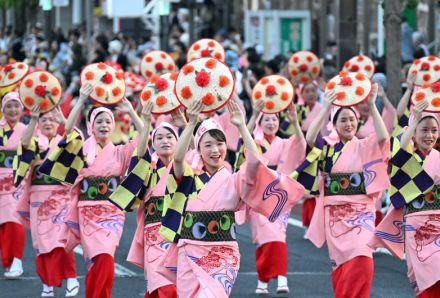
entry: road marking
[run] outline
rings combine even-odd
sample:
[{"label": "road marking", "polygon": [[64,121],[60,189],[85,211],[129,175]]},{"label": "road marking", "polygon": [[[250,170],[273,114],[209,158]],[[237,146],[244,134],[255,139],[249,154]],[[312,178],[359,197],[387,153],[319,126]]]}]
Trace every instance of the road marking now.
[{"label": "road marking", "polygon": [[[325,276],[330,275],[330,272],[287,272],[287,275],[327,275]],[[257,275],[257,272],[245,272],[239,271],[239,274],[242,275]]]},{"label": "road marking", "polygon": [[[303,229],[304,229],[302,222],[294,218],[289,218],[288,221],[289,224],[296,227]],[[374,253],[378,253],[392,255],[386,248],[377,248],[374,252]],[[405,260],[405,257],[404,258]]]},{"label": "road marking", "polygon": [[[114,270],[115,276],[120,277],[132,277],[143,276],[143,274],[139,274],[133,271],[132,271],[125,267],[115,262],[114,265]],[[83,256],[83,250],[81,246],[79,245],[78,245],[74,248],[74,252],[78,254]]]}]

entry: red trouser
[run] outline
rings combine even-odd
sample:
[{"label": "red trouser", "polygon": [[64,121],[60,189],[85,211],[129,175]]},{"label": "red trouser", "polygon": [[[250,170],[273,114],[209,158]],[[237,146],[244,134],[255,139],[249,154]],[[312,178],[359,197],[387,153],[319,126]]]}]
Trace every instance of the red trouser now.
[{"label": "red trouser", "polygon": [[176,285],[168,285],[161,287],[152,292],[151,294],[147,292],[145,293],[144,298],[177,298],[177,294]]},{"label": "red trouser", "polygon": [[14,258],[22,259],[23,255],[25,240],[25,233],[24,229],[22,225],[14,222],[7,222],[0,225],[0,251],[2,259],[2,264],[4,268],[9,268],[11,265]]},{"label": "red trouser", "polygon": [[86,298],[110,298],[113,284],[114,274],[114,260],[112,256],[108,254],[103,253],[98,255],[93,258],[93,263],[86,275]]},{"label": "red trouser", "polygon": [[344,263],[334,270],[331,275],[335,298],[369,298],[373,279],[374,265],[372,258],[364,256],[358,256]]},{"label": "red trouser", "polygon": [[287,244],[284,242],[269,242],[259,247],[256,251],[256,268],[258,275],[258,279],[263,282],[267,282],[271,279],[280,276],[286,276],[287,272]]},{"label": "red trouser", "polygon": [[440,281],[437,282],[437,283],[425,290],[415,297],[418,298],[436,298],[440,297]]},{"label": "red trouser", "polygon": [[314,198],[307,198],[309,199],[305,199],[302,206],[302,223],[304,227],[309,227],[314,211],[316,204],[316,199]]},{"label": "red trouser", "polygon": [[45,254],[38,255],[36,258],[36,271],[43,283],[49,286],[61,287],[63,280],[69,278],[77,278],[76,269],[74,257],[74,252],[67,253],[64,248],[59,247],[54,249],[50,252]]}]

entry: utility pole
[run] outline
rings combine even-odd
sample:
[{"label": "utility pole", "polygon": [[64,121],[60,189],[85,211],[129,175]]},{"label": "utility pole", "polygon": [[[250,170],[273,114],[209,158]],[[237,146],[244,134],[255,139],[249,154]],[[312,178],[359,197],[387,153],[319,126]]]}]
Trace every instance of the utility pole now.
[{"label": "utility pole", "polygon": [[368,56],[370,53],[370,46],[369,39],[371,27],[371,1],[365,0],[363,2],[363,48],[363,53]]},{"label": "utility pole", "polygon": [[434,44],[433,48],[429,49],[431,54],[435,54],[437,53],[436,32],[436,26],[435,21],[436,23],[435,17],[436,19],[435,13],[436,1],[434,0],[429,0],[428,24],[428,44],[434,43]]},{"label": "utility pole", "polygon": [[89,62],[92,56],[91,50],[93,29],[93,8],[94,4],[92,0],[87,0],[85,1],[86,9],[86,42],[87,54],[86,56]]},{"label": "utility pole", "polygon": [[387,94],[394,105],[396,107],[402,95],[400,77],[402,60],[401,55],[401,42],[400,38],[401,24],[401,15],[402,9],[400,0],[387,0],[385,3],[385,14],[384,18],[386,39],[387,43],[386,52],[386,72],[388,85],[387,90]]},{"label": "utility pole", "polygon": [[326,49],[327,39],[328,30],[327,29],[327,10],[328,0],[321,0],[320,6],[319,19],[319,55],[321,58]]}]

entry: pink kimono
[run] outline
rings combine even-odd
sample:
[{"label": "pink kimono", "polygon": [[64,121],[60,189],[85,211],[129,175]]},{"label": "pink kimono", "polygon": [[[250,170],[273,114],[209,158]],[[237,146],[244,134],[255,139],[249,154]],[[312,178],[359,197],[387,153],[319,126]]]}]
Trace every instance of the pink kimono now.
[{"label": "pink kimono", "polygon": [[[48,253],[58,247],[65,247],[69,237],[66,215],[70,212],[72,205],[72,201],[69,195],[70,187],[65,185],[32,185],[31,179],[34,174],[35,168],[39,167],[43,162],[39,155],[34,157],[28,175],[22,183],[27,192],[22,196],[18,207],[18,211],[30,225],[33,247],[37,255]],[[40,154],[48,149],[48,154],[54,150],[62,137],[58,135],[51,140],[49,148],[39,147]],[[38,139],[31,139],[35,146],[39,146]]]},{"label": "pink kimono", "polygon": [[[304,192],[303,187],[296,182],[280,174],[269,170],[260,157],[250,153],[246,157],[246,162],[237,173],[232,174],[223,167],[219,170],[206,181],[201,189],[197,191],[196,198],[187,200],[185,212],[216,211],[237,211],[245,204],[250,208],[275,220],[276,217],[288,210],[300,199]],[[237,241],[205,241],[180,238],[176,247],[168,250],[164,266],[177,266],[177,289],[179,297],[228,297],[236,280],[240,262],[240,256]],[[195,173],[187,165],[179,186],[185,188],[188,177],[195,177]],[[230,228],[231,237],[235,240],[235,222]],[[208,174],[202,171],[201,175]],[[177,260],[172,258],[177,255]]]},{"label": "pink kimono", "polygon": [[[127,261],[144,269],[144,275],[148,283],[148,293],[153,293],[158,289],[170,285],[174,285],[176,280],[176,267],[169,268],[162,265],[167,251],[170,246],[176,246],[173,242],[166,241],[159,233],[159,229],[161,225],[160,221],[155,223],[145,224],[145,206],[148,206],[150,197],[163,197],[166,193],[166,189],[167,179],[172,163],[166,166],[159,160],[156,154],[153,154],[152,168],[156,171],[163,167],[163,171],[158,178],[157,184],[148,189],[146,194],[143,199],[143,202],[139,208],[137,216],[137,228],[128,254]],[[161,212],[155,206],[155,212]]]},{"label": "pink kimono", "polygon": [[[12,163],[13,157],[7,157],[4,162],[10,164],[10,167],[0,167],[0,225],[9,222],[13,222],[21,224],[20,217],[16,211],[16,207],[20,196],[20,190],[14,187]],[[5,151],[11,151],[16,152],[23,133],[26,128],[24,124],[19,122],[15,126],[12,134],[4,145],[0,147],[0,153],[3,153]],[[1,126],[0,129],[4,129]]]},{"label": "pink kimono", "polygon": [[[402,208],[396,209],[391,206],[386,216],[376,230],[375,236],[375,240],[369,244],[373,247],[384,247],[391,251],[396,257],[403,258],[405,252],[408,268],[408,277],[411,285],[417,295],[436,285],[440,281],[440,273],[439,269],[440,259],[440,210],[429,210],[410,213],[404,216]],[[440,152],[434,149],[432,149],[423,162],[423,169],[433,180],[435,186],[440,186]],[[434,198],[435,202],[439,199],[437,190],[437,198]]]},{"label": "pink kimono", "polygon": [[[364,139],[360,140],[355,137],[350,141],[346,143],[339,157],[331,168],[330,174],[341,173],[363,173],[366,194],[346,195],[324,195],[324,185],[328,176],[321,176],[319,182],[320,195],[317,199],[316,206],[309,229],[307,233],[308,239],[319,248],[327,241],[330,259],[333,269],[332,275],[335,297],[348,297],[347,288],[351,289],[351,297],[368,297],[370,292],[373,272],[372,249],[366,245],[374,233],[375,210],[374,205],[379,193],[388,188],[389,184],[385,161],[389,154],[389,141],[385,141],[383,145],[379,145],[375,133]],[[338,136],[324,138],[328,145],[333,145],[339,142]],[[360,267],[365,269],[357,276],[352,276],[353,268]],[[347,270],[339,269],[346,265]],[[363,256],[369,259],[358,258]],[[349,283],[352,287],[346,287]]]}]

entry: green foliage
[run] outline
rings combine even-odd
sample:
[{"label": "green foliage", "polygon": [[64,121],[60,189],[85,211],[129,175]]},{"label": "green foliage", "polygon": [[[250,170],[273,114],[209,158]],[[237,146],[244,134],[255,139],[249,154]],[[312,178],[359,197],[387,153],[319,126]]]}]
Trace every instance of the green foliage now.
[{"label": "green foliage", "polygon": [[24,6],[30,9],[34,9],[38,7],[39,0],[0,0],[0,8],[18,8],[16,7]]},{"label": "green foliage", "polygon": [[[401,4],[402,2],[403,9],[412,10],[412,9],[416,9],[418,4],[419,0],[400,0]],[[393,1],[391,0],[381,0],[381,4],[383,9],[385,9],[385,1]]]}]

